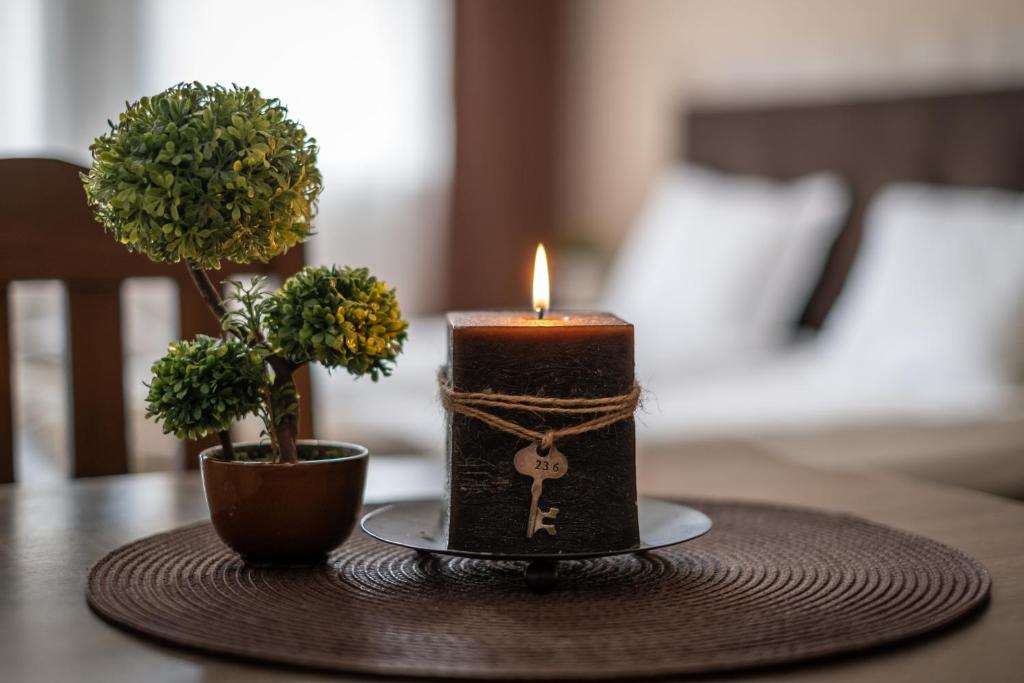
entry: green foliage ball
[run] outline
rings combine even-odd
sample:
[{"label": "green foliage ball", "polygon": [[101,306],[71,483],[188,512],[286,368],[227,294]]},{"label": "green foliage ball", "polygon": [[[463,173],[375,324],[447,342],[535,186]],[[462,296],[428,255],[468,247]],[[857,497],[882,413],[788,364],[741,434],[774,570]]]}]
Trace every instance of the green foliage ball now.
[{"label": "green foliage ball", "polygon": [[264,364],[260,354],[252,351],[242,342],[231,339],[225,340],[198,335],[195,340],[171,343],[167,354],[152,365],[152,381],[148,386],[147,415],[162,424],[164,433],[173,433],[180,438],[194,439],[228,429],[232,421],[257,411],[261,404],[265,378]]},{"label": "green foliage ball", "polygon": [[408,323],[402,317],[394,289],[389,289],[386,283],[371,275],[366,268],[306,267],[287,280],[281,289],[271,297],[266,314],[270,344],[294,364],[309,361],[318,362],[329,368],[343,367],[351,374],[358,377],[368,373],[375,382],[381,375],[388,376],[407,336]]},{"label": "green foliage ball", "polygon": [[97,138],[91,147],[93,166],[82,178],[89,203],[108,232],[133,251],[144,253],[155,261],[174,262],[189,258],[204,268],[218,268],[222,259],[243,263],[268,260],[308,237],[323,181],[316,165],[318,148],[302,126],[287,117],[287,108],[251,88],[211,86],[195,83],[178,85],[129,105],[108,133]]}]

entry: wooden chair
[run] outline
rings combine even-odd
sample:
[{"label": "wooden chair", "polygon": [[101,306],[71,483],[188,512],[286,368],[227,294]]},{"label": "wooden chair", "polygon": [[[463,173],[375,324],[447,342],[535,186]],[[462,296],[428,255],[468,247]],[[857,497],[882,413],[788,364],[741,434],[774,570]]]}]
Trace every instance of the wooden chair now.
[{"label": "wooden chair", "polygon": [[[72,443],[71,476],[80,477],[125,473],[129,470],[122,375],[124,363],[121,335],[120,286],[127,277],[166,277],[178,284],[181,338],[189,338],[200,333],[218,335],[220,326],[202,302],[183,264],[152,263],[146,256],[131,253],[102,230],[87,204],[79,173],[86,170],[76,165],[52,159],[0,159],[0,483],[14,482],[14,434],[8,294],[8,283],[19,280],[54,279],[62,281],[67,289]],[[286,277],[304,266],[304,253],[300,246],[266,264],[237,265],[225,262],[222,270],[214,274],[216,280],[235,273],[265,273]],[[296,373],[297,387],[302,398],[300,435],[305,438],[313,434],[309,369]],[[217,439],[186,443],[186,467],[197,467],[197,453]]]}]

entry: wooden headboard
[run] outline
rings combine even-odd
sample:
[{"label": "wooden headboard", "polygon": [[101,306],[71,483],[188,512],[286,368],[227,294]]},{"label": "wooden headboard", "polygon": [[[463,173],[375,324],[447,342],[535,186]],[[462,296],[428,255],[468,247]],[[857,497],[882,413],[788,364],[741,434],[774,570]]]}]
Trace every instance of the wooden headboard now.
[{"label": "wooden headboard", "polygon": [[854,201],[849,222],[837,240],[816,289],[805,310],[802,323],[812,326],[820,325],[838,295],[859,245],[864,209],[877,188],[894,181],[914,181],[958,185],[991,186],[1024,191],[1024,89],[822,104],[740,108],[696,107],[685,114],[685,159],[729,172],[753,174],[784,179],[819,170],[833,170],[842,175],[851,186]]}]

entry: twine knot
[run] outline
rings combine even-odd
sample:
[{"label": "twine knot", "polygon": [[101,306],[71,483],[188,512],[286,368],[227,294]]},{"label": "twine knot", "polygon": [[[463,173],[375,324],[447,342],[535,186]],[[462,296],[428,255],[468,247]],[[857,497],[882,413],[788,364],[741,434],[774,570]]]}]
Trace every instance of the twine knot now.
[{"label": "twine knot", "polygon": [[[446,368],[442,367],[438,373],[439,394],[443,405],[448,412],[460,414],[479,420],[492,427],[537,443],[539,453],[544,454],[550,451],[556,440],[564,437],[577,435],[601,429],[633,416],[640,402],[641,390],[639,384],[634,383],[628,392],[620,395],[596,398],[570,398],[542,397],[491,392],[465,392],[454,389],[447,377]],[[530,429],[496,414],[489,409],[524,411],[536,414],[595,416],[580,423],[566,427],[541,431]]]}]

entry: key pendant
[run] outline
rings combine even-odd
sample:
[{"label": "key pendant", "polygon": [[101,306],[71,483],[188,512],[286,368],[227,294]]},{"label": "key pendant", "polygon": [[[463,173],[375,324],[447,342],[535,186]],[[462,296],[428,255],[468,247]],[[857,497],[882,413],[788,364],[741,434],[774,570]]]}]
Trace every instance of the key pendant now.
[{"label": "key pendant", "polygon": [[545,523],[546,519],[555,520],[560,508],[554,507],[544,510],[540,508],[540,498],[544,481],[548,479],[559,479],[567,473],[568,465],[565,456],[553,445],[545,455],[540,455],[537,444],[531,444],[516,453],[514,463],[516,470],[520,473],[533,479],[531,490],[531,503],[526,537],[532,538],[537,531],[544,530],[550,535],[556,535],[555,523]]}]

